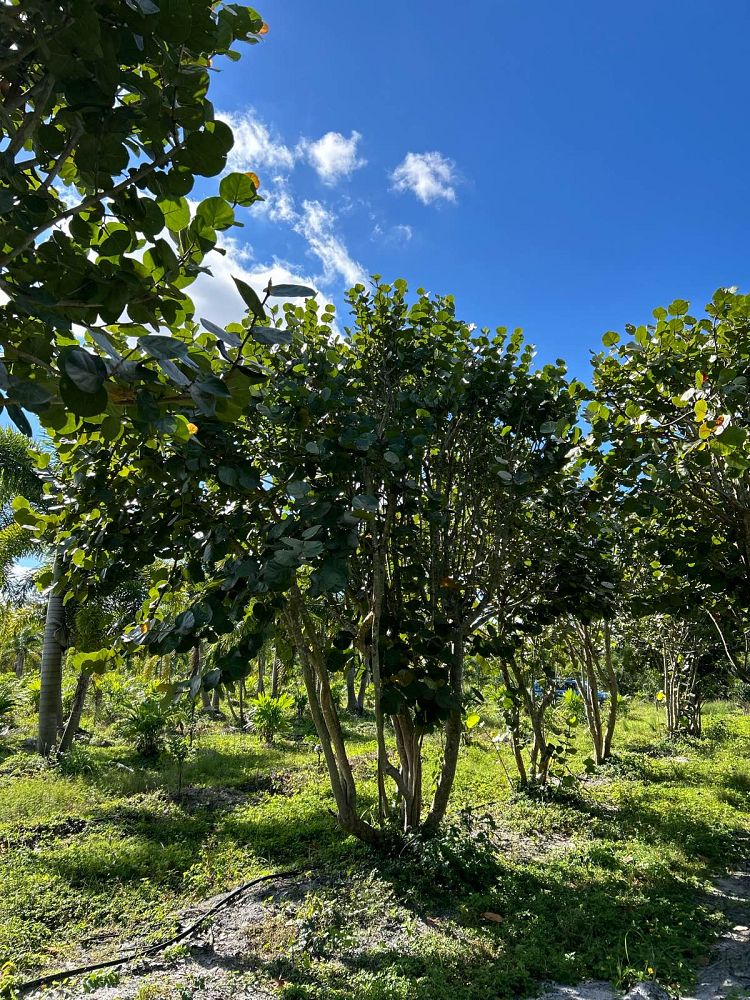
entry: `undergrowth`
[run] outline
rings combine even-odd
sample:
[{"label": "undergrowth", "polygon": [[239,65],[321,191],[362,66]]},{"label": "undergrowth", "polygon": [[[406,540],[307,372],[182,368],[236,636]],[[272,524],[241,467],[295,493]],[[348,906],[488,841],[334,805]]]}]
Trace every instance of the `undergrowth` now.
[{"label": "undergrowth", "polygon": [[[254,952],[254,969],[287,1000],[386,1000],[473,1000],[533,993],[543,979],[572,983],[591,976],[622,985],[652,977],[669,986],[685,987],[720,927],[703,894],[709,879],[746,849],[750,824],[750,719],[719,705],[709,712],[704,739],[678,745],[663,741],[653,706],[634,707],[621,727],[616,758],[573,789],[535,797],[519,793],[509,782],[494,753],[476,741],[463,752],[450,818],[439,838],[400,840],[388,856],[374,855],[336,828],[328,785],[312,741],[280,740],[269,748],[254,736],[228,731],[221,722],[205,724],[184,767],[184,792],[178,795],[175,765],[166,757],[146,763],[110,733],[106,745],[79,747],[68,760],[49,767],[25,750],[9,748],[0,764],[0,965],[12,961],[17,977],[56,966],[82,952],[91,959],[107,956],[126,940],[152,941],[173,931],[180,909],[259,874],[292,866],[311,870],[310,889],[296,902],[271,907],[247,947]],[[351,725],[365,794],[372,796],[373,745],[367,721]],[[582,745],[574,766],[583,774],[586,748]]]}]

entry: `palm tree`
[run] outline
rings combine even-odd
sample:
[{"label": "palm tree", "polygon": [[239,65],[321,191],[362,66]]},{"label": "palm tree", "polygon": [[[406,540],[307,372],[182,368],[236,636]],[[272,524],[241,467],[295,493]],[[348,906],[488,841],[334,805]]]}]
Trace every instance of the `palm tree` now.
[{"label": "palm tree", "polygon": [[36,459],[38,452],[26,436],[10,429],[0,428],[0,597],[18,602],[22,596],[26,582],[16,571],[17,560],[37,552],[38,546],[32,536],[13,520],[12,500],[17,496],[24,496],[32,502],[39,501],[42,492],[40,479],[37,472]]},{"label": "palm tree", "polygon": [[31,662],[39,664],[42,633],[36,608],[25,607],[9,610],[4,617],[0,630],[0,663],[11,667],[19,679],[23,676],[27,665]]},{"label": "palm tree", "polygon": [[[14,584],[14,569],[17,560],[25,555],[39,554],[39,548],[29,534],[13,521],[12,500],[17,496],[24,496],[32,502],[39,503],[42,497],[42,482],[37,470],[37,448],[23,435],[10,429],[0,428],[0,591],[6,598],[19,599]],[[65,629],[65,613],[62,596],[53,587],[48,598],[40,667],[41,680],[38,741],[38,751],[46,755],[53,749],[62,721],[62,669]],[[52,579],[59,577],[59,563],[55,560]]]}]

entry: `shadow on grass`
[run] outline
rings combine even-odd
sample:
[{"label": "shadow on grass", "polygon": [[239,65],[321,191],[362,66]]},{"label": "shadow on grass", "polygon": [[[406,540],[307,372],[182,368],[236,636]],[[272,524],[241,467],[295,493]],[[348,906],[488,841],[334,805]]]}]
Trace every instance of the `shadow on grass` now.
[{"label": "shadow on grass", "polygon": [[[707,910],[697,905],[693,888],[668,875],[653,879],[648,885],[635,884],[625,868],[567,878],[564,868],[522,869],[499,865],[496,884],[491,888],[437,896],[425,886],[419,890],[432,896],[432,907],[415,911],[422,920],[415,931],[387,932],[376,941],[365,931],[363,948],[331,955],[336,961],[309,963],[304,957],[280,959],[268,964],[268,972],[292,984],[283,997],[337,1000],[357,996],[372,998],[403,997],[412,1000],[483,1000],[533,994],[544,980],[572,983],[591,976],[624,984],[648,975],[651,968],[663,983],[682,984],[689,982],[694,964],[703,956],[714,922]],[[396,879],[397,896],[403,900],[404,880]],[[406,894],[411,908],[416,894]]]},{"label": "shadow on grass", "polygon": [[[647,788],[626,789],[616,808],[588,797],[584,791],[560,794],[558,800],[566,809],[578,812],[593,839],[619,841],[636,838],[647,844],[674,847],[713,866],[722,865],[739,856],[738,839],[739,826],[726,823],[706,815],[703,809],[700,794],[696,793],[684,805],[665,796],[652,795]],[[719,787],[734,789],[732,776],[724,776],[718,782]],[[738,786],[744,786],[744,776],[739,776]]]}]

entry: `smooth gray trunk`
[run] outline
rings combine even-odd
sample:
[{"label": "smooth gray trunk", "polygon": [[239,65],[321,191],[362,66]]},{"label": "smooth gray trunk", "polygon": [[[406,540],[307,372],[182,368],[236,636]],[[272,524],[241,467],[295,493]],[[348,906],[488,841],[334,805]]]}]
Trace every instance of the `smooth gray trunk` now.
[{"label": "smooth gray trunk", "polygon": [[[65,613],[62,597],[53,592],[48,596],[43,642],[40,672],[39,724],[38,729],[37,748],[39,753],[48,756],[56,744],[59,729],[62,724],[62,675],[64,651],[63,640],[65,633]],[[59,577],[59,563],[56,559],[54,573],[55,580]]]},{"label": "smooth gray trunk", "polygon": [[81,672],[78,679],[70,714],[59,744],[58,753],[65,753],[70,749],[79,728],[87,693],[90,685],[91,675],[87,672]]}]

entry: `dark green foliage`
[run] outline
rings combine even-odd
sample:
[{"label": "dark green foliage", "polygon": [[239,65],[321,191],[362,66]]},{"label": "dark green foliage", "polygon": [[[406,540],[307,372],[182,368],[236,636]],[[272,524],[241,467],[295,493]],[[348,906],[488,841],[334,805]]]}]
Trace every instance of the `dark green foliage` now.
[{"label": "dark green foliage", "polygon": [[125,711],[121,727],[124,736],[131,741],[136,752],[146,760],[156,760],[164,748],[167,728],[174,713],[173,709],[165,706],[161,699],[151,696]]},{"label": "dark green foliage", "polygon": [[[216,119],[208,94],[212,61],[224,56],[235,57],[234,43],[257,43],[265,29],[258,12],[241,4],[188,0],[179,4],[110,0],[12,0],[2,11],[3,61],[3,152],[0,161],[0,288],[9,299],[0,309],[0,405],[24,433],[31,433],[24,410],[34,411],[48,428],[80,427],[79,419],[110,415],[103,434],[112,441],[123,417],[173,433],[181,429],[166,413],[184,410],[185,404],[168,405],[166,395],[189,386],[204,408],[210,406],[201,386],[213,367],[229,369],[213,338],[202,337],[194,353],[193,304],[184,290],[203,271],[203,257],[215,247],[219,233],[235,224],[234,207],[257,202],[257,177],[231,174],[222,179],[219,195],[202,200],[193,214],[187,201],[196,177],[213,177],[223,172],[234,139],[228,125]],[[148,326],[170,330],[181,353],[153,353]],[[73,327],[85,329],[85,343],[78,342]]]}]

